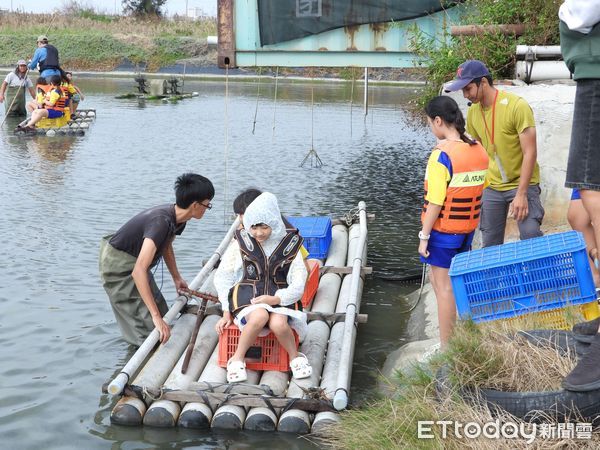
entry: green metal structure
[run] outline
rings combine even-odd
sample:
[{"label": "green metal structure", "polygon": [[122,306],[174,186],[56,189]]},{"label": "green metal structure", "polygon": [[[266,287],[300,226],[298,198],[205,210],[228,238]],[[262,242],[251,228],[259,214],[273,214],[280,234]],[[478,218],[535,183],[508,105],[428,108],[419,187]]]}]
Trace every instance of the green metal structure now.
[{"label": "green metal structure", "polygon": [[218,59],[220,67],[243,67],[266,66],[297,67],[382,67],[405,68],[414,67],[414,57],[409,48],[410,35],[409,30],[415,25],[428,34],[443,39],[445,29],[459,22],[460,7],[453,7],[424,17],[398,22],[374,23],[344,27],[280,43],[262,46],[260,40],[258,5],[258,0],[218,0],[218,35],[219,51]]}]

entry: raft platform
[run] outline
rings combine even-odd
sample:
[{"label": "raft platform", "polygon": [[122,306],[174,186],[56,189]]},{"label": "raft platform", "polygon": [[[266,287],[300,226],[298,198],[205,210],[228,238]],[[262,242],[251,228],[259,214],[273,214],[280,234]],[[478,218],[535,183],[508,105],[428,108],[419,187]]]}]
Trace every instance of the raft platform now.
[{"label": "raft platform", "polygon": [[[104,392],[121,397],[112,410],[110,419],[113,424],[135,426],[229,429],[261,431],[278,431],[304,434],[318,430],[339,420],[338,412],[347,408],[353,357],[358,324],[366,322],[366,315],[359,314],[364,278],[372,270],[366,266],[367,246],[367,216],[365,203],[361,202],[346,219],[333,221],[331,245],[326,259],[320,261],[318,289],[311,305],[305,309],[309,320],[307,336],[298,349],[306,355],[313,369],[311,377],[299,380],[291,377],[289,371],[247,370],[248,380],[243,383],[226,383],[226,369],[218,365],[219,347],[215,325],[221,315],[220,305],[211,304],[200,327],[186,373],[182,374],[185,356],[196,320],[197,301],[186,296],[177,297],[165,317],[166,323],[172,323],[171,338],[160,346],[158,330],[154,330],[113,380],[102,387]],[[214,269],[231,240],[238,225],[237,219],[231,226],[221,243],[190,284],[190,289],[217,295],[213,283]]]},{"label": "raft platform", "polygon": [[68,135],[83,136],[89,128],[96,118],[96,109],[78,109],[74,114],[68,116],[55,119],[44,119],[38,122],[35,133],[16,130],[14,133],[19,136],[28,136],[45,135],[50,137],[55,136],[63,136]]}]

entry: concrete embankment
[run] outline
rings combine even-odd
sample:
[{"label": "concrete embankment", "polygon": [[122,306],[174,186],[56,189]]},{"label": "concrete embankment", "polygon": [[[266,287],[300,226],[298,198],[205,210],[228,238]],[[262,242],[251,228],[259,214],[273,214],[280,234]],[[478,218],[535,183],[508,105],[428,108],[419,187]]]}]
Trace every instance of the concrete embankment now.
[{"label": "concrete embankment", "polygon": [[[521,85],[498,85],[499,89],[506,89],[524,98],[532,107],[536,122],[538,161],[540,166],[542,195],[541,199],[545,209],[545,215],[542,227],[545,233],[549,233],[567,230],[566,214],[571,193],[564,185],[572,123],[576,87],[574,82],[567,81],[550,84]],[[439,343],[439,335],[436,298],[431,285],[425,284],[419,306],[412,313],[409,323],[409,330],[411,342],[401,347],[389,355],[382,370],[383,377],[393,379],[395,371],[410,368],[416,361],[423,360],[435,344]],[[506,241],[518,240],[518,229],[514,220],[508,219]],[[451,96],[458,102],[465,115],[468,107],[462,95],[459,91]],[[409,297],[409,305],[417,300],[420,291],[416,291]],[[480,240],[477,232],[474,241],[476,248]],[[385,383],[381,383],[382,389],[385,389]]]}]

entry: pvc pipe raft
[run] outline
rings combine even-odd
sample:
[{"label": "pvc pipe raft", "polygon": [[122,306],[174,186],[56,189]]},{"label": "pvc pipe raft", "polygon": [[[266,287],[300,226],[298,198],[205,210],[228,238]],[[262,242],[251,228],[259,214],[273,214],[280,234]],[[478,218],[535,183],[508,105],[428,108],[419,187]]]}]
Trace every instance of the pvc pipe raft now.
[{"label": "pvc pipe raft", "polygon": [[[211,428],[221,429],[238,430],[242,429],[244,423],[246,418],[246,408],[241,406],[233,405],[226,405],[221,406],[216,410],[211,423]],[[259,382],[260,372],[258,371],[246,369],[248,379],[244,384],[251,385],[255,385]]]},{"label": "pvc pipe raft", "polygon": [[[159,340],[159,332],[155,329],[150,334],[122,370],[108,386],[108,392],[112,395],[119,395],[131,377],[139,370],[140,366],[153,349]],[[189,285],[191,289],[197,290],[202,284],[207,279],[231,240],[240,220],[236,218],[218,247],[194,279]],[[173,320],[187,302],[187,297],[179,295],[163,319],[169,324]]]},{"label": "pvc pipe raft", "polygon": [[[194,323],[194,316],[186,314],[179,318],[173,327],[170,338],[165,344],[161,344],[134,381],[133,385],[138,386],[143,389],[150,388],[159,388],[164,382],[189,341]],[[140,399],[128,396],[121,399],[117,405],[113,410],[110,417],[112,423],[124,425],[138,425],[142,423],[143,416],[139,415],[139,410],[135,407],[130,407],[130,400],[135,404]]]},{"label": "pvc pipe raft", "polygon": [[[168,378],[164,384],[164,389],[187,389],[191,382],[196,381],[204,368],[217,344],[218,338],[214,330],[219,317],[215,315],[211,315],[204,318],[198,334],[188,368],[185,374],[180,373],[185,357],[186,351],[184,351]],[[159,427],[174,427],[181,411],[180,405],[174,401],[166,400],[157,400],[148,408],[143,420],[144,425]]]},{"label": "pvc pipe raft", "polygon": [[[213,412],[209,404],[197,402],[188,402],[185,405],[178,419],[178,425],[185,428],[204,429],[209,428],[213,416]],[[201,382],[208,382],[216,384],[221,384],[226,383],[226,370],[217,364],[218,358],[218,345],[214,350],[198,381]]]}]

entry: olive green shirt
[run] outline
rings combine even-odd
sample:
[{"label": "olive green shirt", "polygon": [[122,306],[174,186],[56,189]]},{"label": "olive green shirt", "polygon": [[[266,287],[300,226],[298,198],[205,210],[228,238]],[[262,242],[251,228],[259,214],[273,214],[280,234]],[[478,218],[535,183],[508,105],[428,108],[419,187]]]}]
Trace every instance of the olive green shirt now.
[{"label": "olive green shirt", "polygon": [[[469,108],[467,116],[467,131],[473,138],[482,143],[489,156],[489,164],[486,181],[486,186],[499,191],[505,191],[518,188],[523,158],[523,152],[520,145],[519,134],[529,127],[535,127],[535,123],[532,109],[524,99],[513,93],[499,90],[496,100],[494,134],[495,153],[492,144],[492,106],[483,109],[480,103],[474,104]],[[539,185],[539,166],[536,162],[529,185]],[[506,175],[507,180],[503,181],[496,159],[496,153]]]}]

